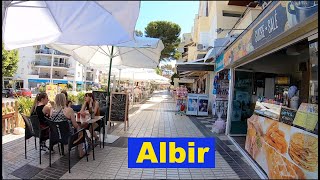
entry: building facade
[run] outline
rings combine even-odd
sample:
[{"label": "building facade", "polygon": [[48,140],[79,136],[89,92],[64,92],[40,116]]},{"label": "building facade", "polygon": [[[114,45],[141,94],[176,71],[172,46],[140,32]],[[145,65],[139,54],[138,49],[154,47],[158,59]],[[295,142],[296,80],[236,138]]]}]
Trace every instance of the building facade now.
[{"label": "building facade", "polygon": [[34,88],[44,83],[45,84],[50,83],[57,84],[62,87],[71,84],[73,90],[81,90],[85,82],[87,84],[92,84],[95,82],[99,82],[98,77],[99,76],[96,70],[87,68],[78,62],[71,56],[49,48],[44,45],[40,45],[38,46],[19,48],[19,57],[18,68],[16,73],[13,78],[14,79],[21,84],[21,88]]}]

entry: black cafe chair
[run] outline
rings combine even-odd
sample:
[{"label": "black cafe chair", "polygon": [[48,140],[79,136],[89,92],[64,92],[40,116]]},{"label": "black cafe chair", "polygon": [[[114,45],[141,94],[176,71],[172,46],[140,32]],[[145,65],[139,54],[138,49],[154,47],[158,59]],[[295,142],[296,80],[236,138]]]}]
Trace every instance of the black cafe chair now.
[{"label": "black cafe chair", "polygon": [[[70,169],[70,152],[73,148],[78,146],[83,144],[81,143],[85,143],[86,136],[86,132],[84,128],[83,128],[72,134],[70,134],[69,123],[66,121],[56,122],[50,121],[49,124],[50,129],[49,134],[49,165],[51,168],[51,147],[57,143],[61,143],[62,144],[61,148],[64,145],[68,145],[68,161],[69,173],[71,172]],[[86,144],[85,146],[85,155],[88,162],[88,150]],[[80,132],[82,132],[82,137],[80,136],[79,138]]]},{"label": "black cafe chair", "polygon": [[25,123],[25,159],[27,159],[27,145],[26,141],[32,137],[34,137],[35,141],[35,148],[37,151],[36,138],[39,138],[39,161],[41,165],[41,141],[47,140],[50,137],[47,137],[43,136],[43,132],[47,130],[49,127],[44,128],[40,128],[40,123],[37,115],[33,115],[29,117],[23,114],[21,114]]}]

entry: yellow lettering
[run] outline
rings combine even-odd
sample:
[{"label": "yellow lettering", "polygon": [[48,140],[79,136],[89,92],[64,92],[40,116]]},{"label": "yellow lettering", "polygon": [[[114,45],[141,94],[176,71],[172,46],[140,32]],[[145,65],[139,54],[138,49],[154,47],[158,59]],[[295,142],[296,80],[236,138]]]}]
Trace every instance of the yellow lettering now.
[{"label": "yellow lettering", "polygon": [[193,147],[195,143],[193,142],[188,142],[189,147],[188,150],[188,162],[190,163],[194,163],[195,162],[195,158],[194,147]]},{"label": "yellow lettering", "polygon": [[[175,148],[175,142],[170,142],[169,145],[170,152],[169,155],[169,162],[172,163],[180,163],[184,162],[184,161],[186,157],[186,153],[184,149],[180,147]],[[179,153],[179,158],[176,157],[176,153]]]},{"label": "yellow lettering", "polygon": [[210,150],[210,148],[208,147],[204,148],[198,148],[198,163],[204,163],[204,154]]},{"label": "yellow lettering", "polygon": [[[144,160],[151,160],[151,163],[158,163],[158,161],[152,145],[151,142],[144,142],[139,153],[136,163],[143,163]],[[145,153],[148,151],[148,154]]]},{"label": "yellow lettering", "polygon": [[166,142],[160,142],[160,163],[166,163]]}]

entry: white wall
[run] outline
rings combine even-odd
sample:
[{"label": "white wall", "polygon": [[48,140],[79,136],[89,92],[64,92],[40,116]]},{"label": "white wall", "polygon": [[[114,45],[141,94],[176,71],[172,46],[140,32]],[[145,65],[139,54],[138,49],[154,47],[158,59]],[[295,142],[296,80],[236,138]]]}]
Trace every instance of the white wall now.
[{"label": "white wall", "polygon": [[35,51],[34,47],[23,47],[25,48],[20,48],[18,49],[19,57],[18,66],[16,74],[14,76],[15,79],[18,79],[23,80],[23,88],[27,88],[28,86],[28,82],[29,74],[30,74],[32,70],[31,67],[31,63],[35,58]]}]

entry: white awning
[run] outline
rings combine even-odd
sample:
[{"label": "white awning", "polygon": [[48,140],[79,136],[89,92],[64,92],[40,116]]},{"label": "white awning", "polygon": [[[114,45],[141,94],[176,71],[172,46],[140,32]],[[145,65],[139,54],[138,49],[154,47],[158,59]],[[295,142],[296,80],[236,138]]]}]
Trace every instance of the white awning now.
[{"label": "white awning", "polygon": [[227,38],[219,38],[214,41],[214,45],[212,49],[210,49],[204,58],[205,63],[208,59],[213,58],[215,59],[220,53],[224,50],[228,43],[232,42],[235,38],[229,37],[225,37]]}]

